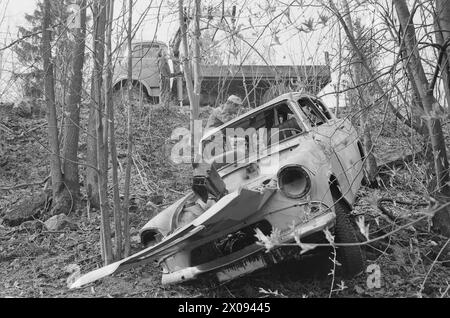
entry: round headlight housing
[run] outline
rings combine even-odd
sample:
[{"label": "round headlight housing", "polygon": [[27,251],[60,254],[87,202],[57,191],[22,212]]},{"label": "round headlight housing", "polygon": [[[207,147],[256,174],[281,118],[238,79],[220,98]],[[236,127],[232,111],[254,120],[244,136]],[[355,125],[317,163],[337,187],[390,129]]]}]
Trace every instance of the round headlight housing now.
[{"label": "round headlight housing", "polygon": [[311,185],[311,181],[309,175],[304,168],[299,165],[290,165],[282,168],[278,173],[278,185],[281,191],[288,197],[294,199],[298,199],[303,197],[310,191]]}]

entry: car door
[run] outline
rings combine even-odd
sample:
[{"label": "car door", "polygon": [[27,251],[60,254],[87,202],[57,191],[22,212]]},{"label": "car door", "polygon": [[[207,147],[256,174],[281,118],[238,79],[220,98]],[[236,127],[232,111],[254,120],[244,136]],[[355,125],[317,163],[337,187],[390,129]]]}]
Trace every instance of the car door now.
[{"label": "car door", "polygon": [[362,160],[363,155],[360,148],[358,134],[348,118],[340,119],[336,118],[320,100],[316,99],[315,98],[314,103],[327,118],[328,123],[326,126],[335,152],[340,162],[349,185],[349,189],[354,196],[359,189],[361,181],[363,177],[363,164]]},{"label": "car door", "polygon": [[348,119],[337,119],[319,99],[309,97],[299,100],[299,106],[311,127],[313,134],[315,131],[315,139],[325,147],[331,147],[332,151],[335,155],[330,157],[331,165],[336,178],[338,179],[343,195],[353,202],[355,195],[359,188],[362,177],[362,169],[361,154],[358,147],[358,137],[356,131]]},{"label": "car door", "polygon": [[159,72],[157,62],[158,56],[157,58],[158,52],[161,48],[158,43],[138,43],[133,48],[133,77],[138,79],[143,80],[152,88],[159,88]]}]

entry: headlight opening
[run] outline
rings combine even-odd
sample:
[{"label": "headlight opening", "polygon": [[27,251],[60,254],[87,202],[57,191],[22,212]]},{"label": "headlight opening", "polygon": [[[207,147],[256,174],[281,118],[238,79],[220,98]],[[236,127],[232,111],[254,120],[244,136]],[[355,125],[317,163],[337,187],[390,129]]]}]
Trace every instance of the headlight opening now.
[{"label": "headlight opening", "polygon": [[311,185],[311,181],[308,173],[301,166],[297,165],[290,165],[282,168],[278,173],[278,185],[280,190],[288,197],[294,199],[298,199],[303,197],[310,191]]}]

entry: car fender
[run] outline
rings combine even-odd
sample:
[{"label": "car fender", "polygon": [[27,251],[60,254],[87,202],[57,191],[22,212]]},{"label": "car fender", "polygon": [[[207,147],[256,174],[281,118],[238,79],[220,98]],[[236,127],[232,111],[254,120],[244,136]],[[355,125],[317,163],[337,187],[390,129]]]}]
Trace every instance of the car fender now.
[{"label": "car fender", "polygon": [[[306,140],[292,152],[290,156],[281,160],[280,169],[286,166],[294,164],[303,166],[311,175],[311,179],[312,183],[310,192],[310,196],[312,200],[324,201],[327,205],[332,206],[333,202],[331,193],[329,180],[333,176],[337,179],[339,183],[344,182],[348,182],[337,157],[333,149],[324,142],[319,142],[312,138]],[[348,192],[343,194],[345,199],[349,202],[353,202],[353,194]]]},{"label": "car fender", "polygon": [[[149,95],[149,96],[153,96],[152,92],[154,91],[154,87],[153,89],[149,82],[144,79],[132,78],[132,82],[135,83],[142,84]],[[120,86],[121,83],[126,83],[128,80],[128,78],[124,76],[121,76],[115,80],[113,85],[114,89],[114,90],[118,90]],[[158,89],[160,88],[158,87],[157,87]]]},{"label": "car fender", "polygon": [[177,201],[154,217],[142,227],[139,233],[142,243],[145,244],[151,243],[153,241],[158,241],[164,237],[170,234],[172,230],[173,219],[177,214],[184,206],[187,201],[193,197],[194,193],[189,193]]}]

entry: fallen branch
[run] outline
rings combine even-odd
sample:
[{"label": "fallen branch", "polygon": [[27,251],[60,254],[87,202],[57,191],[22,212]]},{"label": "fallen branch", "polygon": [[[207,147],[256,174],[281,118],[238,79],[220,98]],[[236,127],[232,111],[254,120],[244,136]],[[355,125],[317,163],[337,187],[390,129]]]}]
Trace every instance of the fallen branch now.
[{"label": "fallen branch", "polygon": [[442,253],[446,248],[449,243],[450,243],[450,239],[448,239],[444,245],[443,245],[429,269],[421,285],[420,284],[420,289],[418,293],[420,295],[422,295],[422,293],[425,287],[425,284],[433,268],[439,259]]},{"label": "fallen branch", "polygon": [[22,136],[27,135],[47,125],[47,122],[45,122],[27,131],[24,131],[20,133],[19,137],[24,137]]},{"label": "fallen branch", "polygon": [[18,189],[25,188],[33,186],[41,185],[45,183],[49,180],[50,176],[49,176],[43,180],[39,182],[33,183],[29,183],[19,184],[14,186],[6,187],[0,187],[0,190],[3,191],[17,190]]},{"label": "fallen branch", "polygon": [[385,208],[384,203],[389,202],[395,204],[407,205],[413,208],[420,207],[425,207],[429,206],[429,203],[419,203],[407,202],[399,200],[395,200],[390,198],[383,198],[378,200],[377,205],[378,209],[391,220],[395,224],[397,217],[394,216],[390,211]]},{"label": "fallen branch", "polygon": [[392,158],[392,157],[387,160],[380,162],[377,167],[379,171],[379,173],[386,173],[386,171],[390,171],[395,168],[398,168],[403,167],[407,164],[414,161],[416,159],[423,159],[423,155],[419,153],[408,153],[410,154],[405,154],[399,157]]}]

